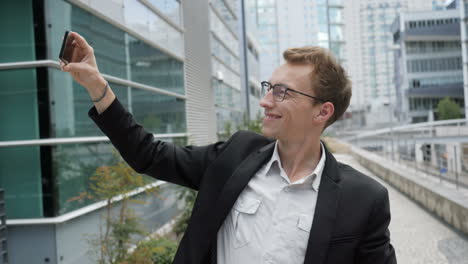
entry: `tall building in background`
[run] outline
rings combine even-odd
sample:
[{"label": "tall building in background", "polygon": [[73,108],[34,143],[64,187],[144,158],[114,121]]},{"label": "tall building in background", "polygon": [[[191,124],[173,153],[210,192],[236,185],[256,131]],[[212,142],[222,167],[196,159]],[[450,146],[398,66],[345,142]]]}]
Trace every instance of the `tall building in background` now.
[{"label": "tall building in background", "polygon": [[460,11],[455,9],[421,12],[403,12],[397,17],[392,26],[393,39],[395,46],[395,76],[396,98],[395,111],[398,121],[402,123],[416,123],[437,120],[437,106],[440,100],[448,97],[462,106],[464,105],[462,62],[462,57],[460,37]]},{"label": "tall building in background", "polygon": [[442,8],[445,1],[441,0],[434,1],[420,0],[351,0],[346,2],[345,18],[346,22],[346,40],[349,44],[346,55],[349,62],[347,67],[353,82],[353,97],[351,107],[357,113],[365,113],[365,119],[361,117],[362,124],[372,127],[388,125],[391,120],[396,121],[392,109],[396,101],[396,96],[394,82],[394,76],[393,41],[390,26],[399,13],[405,11],[426,11]]},{"label": "tall building in background", "polygon": [[[288,48],[310,45],[317,45],[329,49],[342,62],[346,61],[345,52],[345,42],[343,34],[344,29],[343,12],[344,5],[341,0],[292,0],[288,1],[277,1],[277,17],[279,49],[281,53]],[[280,62],[284,62],[282,56]]]},{"label": "tall building in background", "polygon": [[260,57],[260,76],[261,80],[269,80],[274,69],[280,65],[280,59],[281,55],[279,45],[278,22],[279,17],[277,15],[277,0],[257,0],[256,5],[258,32],[258,38],[261,46]]}]

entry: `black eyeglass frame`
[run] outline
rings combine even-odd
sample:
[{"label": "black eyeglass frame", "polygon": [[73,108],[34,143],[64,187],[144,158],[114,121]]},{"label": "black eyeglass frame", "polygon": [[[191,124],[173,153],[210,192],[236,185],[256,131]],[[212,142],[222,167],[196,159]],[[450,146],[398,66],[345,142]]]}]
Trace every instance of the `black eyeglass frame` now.
[{"label": "black eyeglass frame", "polygon": [[[286,86],[282,84],[277,84],[273,85],[269,82],[267,81],[261,81],[262,91],[265,96],[267,94],[264,92],[263,91],[265,85],[268,85],[267,93],[268,92],[272,89],[273,89],[273,97],[277,100],[275,101],[282,102],[288,90],[289,91],[290,91],[306,96],[322,102],[326,102],[328,100],[326,100],[316,97],[297,91]],[[286,89],[281,99],[282,100],[278,100],[278,96],[275,96],[275,87],[281,87]]]}]

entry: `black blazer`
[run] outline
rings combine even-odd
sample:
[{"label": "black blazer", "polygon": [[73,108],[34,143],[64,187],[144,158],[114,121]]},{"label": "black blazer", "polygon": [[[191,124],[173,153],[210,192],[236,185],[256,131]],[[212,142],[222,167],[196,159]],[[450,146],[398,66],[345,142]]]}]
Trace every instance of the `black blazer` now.
[{"label": "black blazer", "polygon": [[[185,186],[199,191],[191,218],[176,255],[174,264],[195,264],[216,263],[217,232],[230,211],[238,196],[260,167],[271,158],[274,147],[273,141],[255,133],[243,131],[235,133],[228,141],[200,147],[196,146],[178,147],[173,144],[154,140],[152,134],[136,123],[133,118],[116,99],[107,110],[99,115],[94,107],[90,110],[89,115],[106,135],[128,163],[135,171],[149,175],[158,179]],[[388,227],[390,220],[389,200],[387,190],[380,184],[347,165],[337,162],[331,153],[326,149],[326,161],[319,189],[315,214],[311,229],[304,263],[317,264],[350,264],[354,263],[365,264],[396,263],[395,253],[390,241]]]}]

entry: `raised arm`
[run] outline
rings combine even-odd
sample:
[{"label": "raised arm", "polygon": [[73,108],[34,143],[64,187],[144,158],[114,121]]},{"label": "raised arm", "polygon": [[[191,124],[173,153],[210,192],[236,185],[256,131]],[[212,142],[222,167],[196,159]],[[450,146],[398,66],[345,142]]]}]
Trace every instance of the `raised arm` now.
[{"label": "raised arm", "polygon": [[74,80],[86,88],[95,106],[90,110],[89,115],[110,140],[130,166],[137,172],[146,174],[159,179],[196,189],[200,186],[205,170],[219,154],[229,143],[220,142],[211,145],[200,147],[194,147],[190,146],[182,148],[170,143],[154,140],[153,135],[135,122],[132,115],[122,106],[101,74],[98,69],[93,49],[82,36],[75,32],[69,34],[76,39],[73,41],[74,49],[71,63],[65,65],[61,63],[61,70],[70,73]]}]

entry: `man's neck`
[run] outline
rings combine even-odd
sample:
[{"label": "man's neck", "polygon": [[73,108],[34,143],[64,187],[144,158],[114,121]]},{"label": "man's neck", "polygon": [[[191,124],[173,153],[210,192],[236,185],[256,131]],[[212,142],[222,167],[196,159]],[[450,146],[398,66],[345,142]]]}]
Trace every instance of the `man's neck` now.
[{"label": "man's neck", "polygon": [[319,138],[318,138],[295,142],[288,141],[278,140],[278,153],[280,157],[282,166],[288,176],[289,180],[292,182],[299,180],[310,174],[316,167],[320,160],[321,156],[321,147]]}]

